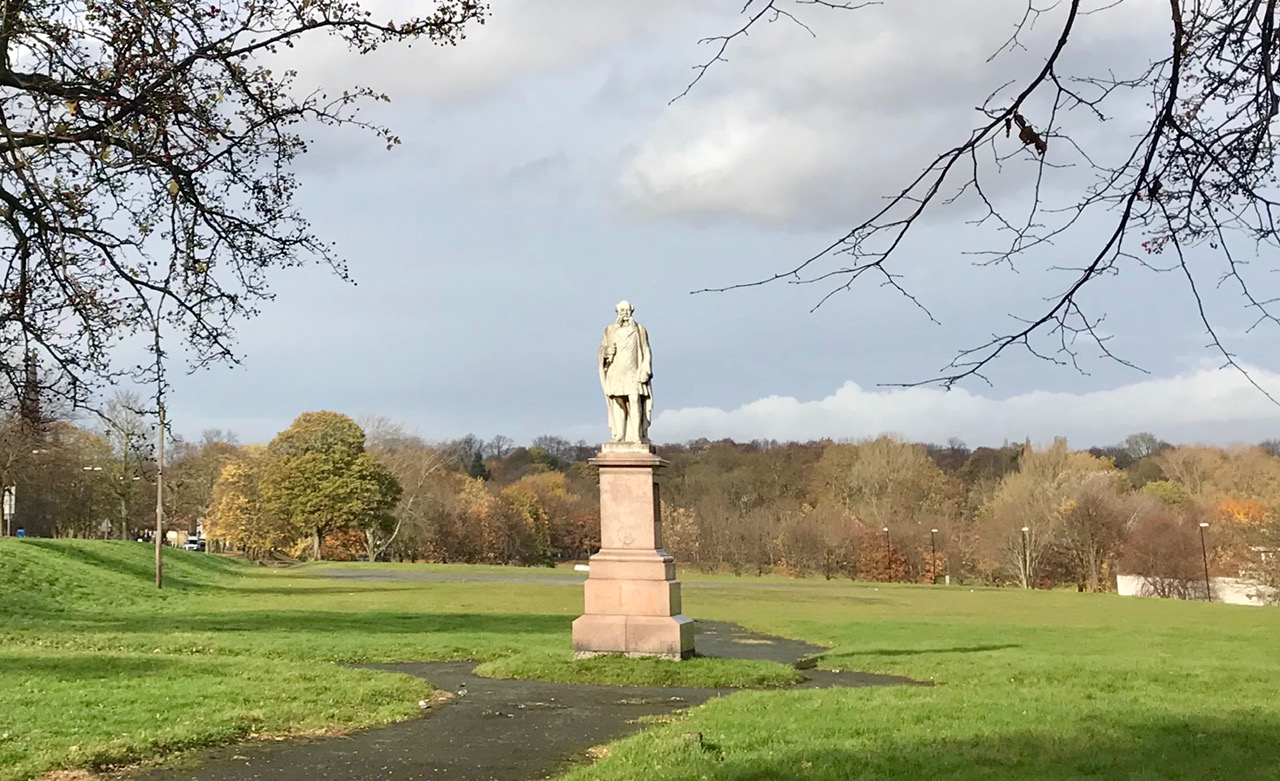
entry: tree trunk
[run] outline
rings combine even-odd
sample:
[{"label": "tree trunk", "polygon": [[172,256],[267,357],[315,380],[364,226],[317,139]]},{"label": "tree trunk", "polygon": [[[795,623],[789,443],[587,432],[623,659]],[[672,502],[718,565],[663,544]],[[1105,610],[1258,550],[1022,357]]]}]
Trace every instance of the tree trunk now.
[{"label": "tree trunk", "polygon": [[321,561],[321,531],[319,527],[315,527],[313,530],[313,561]]}]

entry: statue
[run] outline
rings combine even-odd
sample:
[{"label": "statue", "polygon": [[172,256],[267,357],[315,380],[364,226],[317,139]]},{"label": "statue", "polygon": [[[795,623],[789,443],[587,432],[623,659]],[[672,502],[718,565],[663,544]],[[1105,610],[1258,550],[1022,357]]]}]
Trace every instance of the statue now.
[{"label": "statue", "polygon": [[652,375],[651,355],[646,329],[632,319],[633,309],[625,299],[615,307],[617,318],[615,322],[606,327],[598,353],[598,369],[608,408],[608,417],[612,442],[648,443],[648,429],[652,413],[651,379]]}]

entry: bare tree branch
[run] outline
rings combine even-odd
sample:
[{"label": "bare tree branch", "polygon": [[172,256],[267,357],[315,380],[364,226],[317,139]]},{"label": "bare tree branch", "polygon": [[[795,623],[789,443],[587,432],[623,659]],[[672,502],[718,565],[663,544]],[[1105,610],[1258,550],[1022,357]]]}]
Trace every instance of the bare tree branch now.
[{"label": "bare tree branch", "polygon": [[[1016,268],[1017,259],[1056,247],[1059,239],[1095,230],[1098,216],[1108,220],[1105,232],[1088,234],[1094,244],[1086,260],[1054,262],[1052,270],[1071,273],[1071,280],[1033,316],[1013,318],[1017,325],[961,352],[934,378],[896,385],[940,384],[947,389],[970,377],[985,379],[984,370],[1011,348],[1081,371],[1079,344],[1093,344],[1100,356],[1137,370],[1138,366],[1110,350],[1100,317],[1088,313],[1082,297],[1089,284],[1131,267],[1161,273],[1179,270],[1197,301],[1198,316],[1227,365],[1249,374],[1223,341],[1201,296],[1187,249],[1225,264],[1217,285],[1235,288],[1254,325],[1280,326],[1280,296],[1254,293],[1256,267],[1277,273],[1275,124],[1280,112],[1276,32],[1280,0],[1168,0],[1168,54],[1128,77],[1064,73],[1064,62],[1082,17],[1116,8],[1123,0],[1085,9],[1081,0],[1029,1],[1013,32],[987,61],[1033,46],[1026,34],[1051,16],[1060,20],[1057,36],[1037,71],[1000,87],[977,108],[984,120],[950,148],[938,154],[904,187],[838,239],[789,268],[764,278],[692,292],[724,292],[779,283],[828,285],[814,309],[873,273],[933,318],[892,265],[923,216],[965,200],[980,205],[980,216],[968,223],[1004,236],[1003,246],[970,253],[979,263]],[[1059,112],[1083,112],[1095,123],[1111,122],[1106,106],[1144,94],[1150,95],[1151,113],[1145,129],[1117,161],[1106,161],[1060,128]],[[1024,214],[1016,216],[988,195],[991,176],[1028,164],[1036,166]],[[1059,173],[1074,167],[1094,177],[1071,205],[1051,208],[1043,199],[1046,186],[1061,189]],[[747,4],[753,14],[736,33],[706,40],[719,44],[717,55],[698,68],[698,79],[724,57],[730,44],[755,26],[769,8]],[[1269,253],[1247,262],[1231,245],[1241,235]],[[1023,113],[1033,96],[1051,107],[1041,126]],[[1056,340],[1056,347],[1047,352],[1036,339]],[[1175,256],[1172,263],[1153,260],[1167,250]]]}]

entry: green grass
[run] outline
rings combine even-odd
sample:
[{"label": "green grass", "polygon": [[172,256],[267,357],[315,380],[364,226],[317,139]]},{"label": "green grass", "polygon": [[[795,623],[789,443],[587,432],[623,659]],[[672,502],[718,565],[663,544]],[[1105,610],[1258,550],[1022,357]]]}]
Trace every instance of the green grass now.
[{"label": "green grass", "polygon": [[0,649],[0,778],[21,779],[49,769],[72,767],[104,768],[195,747],[220,743],[261,733],[301,734],[331,729],[335,725],[381,725],[417,714],[416,701],[431,691],[422,681],[406,676],[370,676],[336,666],[321,668],[284,661],[252,658],[225,659],[206,656],[179,657],[163,654]]},{"label": "green grass", "polygon": [[[618,743],[603,762],[568,774],[567,781],[640,779],[763,778],[850,779],[1236,779],[1275,781],[1280,763],[1280,611],[1054,592],[914,587],[823,586],[815,583],[786,594],[785,601],[740,590],[698,594],[701,611],[757,629],[800,637],[832,646],[819,666],[898,674],[937,683],[931,687],[741,693],[694,709],[679,723],[660,726]],[[692,731],[704,735],[700,746],[683,738]]]},{"label": "green grass", "polygon": [[[1049,592],[870,585],[778,578],[685,575],[684,609],[695,618],[735,621],[755,630],[808,640],[830,647],[819,666],[903,675],[937,683],[932,687],[738,692],[612,745],[607,758],[569,773],[571,781],[645,779],[1076,779],[1276,780],[1280,763],[1280,610]],[[166,551],[167,587],[158,594],[151,586],[151,549],[135,543],[85,543],[0,540],[0,781],[18,781],[52,768],[104,766],[254,734],[349,728],[412,716],[428,688],[421,680],[339,664],[473,658],[492,660],[492,673],[551,678],[584,674],[599,680],[615,676],[691,675],[745,681],[754,673],[740,664],[607,659],[568,663],[569,624],[581,611],[581,589],[536,580],[565,570],[519,570],[522,584],[342,580],[318,577],[335,565],[269,570],[184,551]],[[453,571],[487,575],[489,567],[450,567]]]},{"label": "green grass", "polygon": [[702,658],[674,661],[658,659],[633,659],[610,655],[580,660],[569,659],[564,652],[521,652],[481,664],[475,670],[479,676],[547,681],[564,683],[639,686],[738,688],[763,688],[785,686],[804,680],[796,668],[775,662]]},{"label": "green grass", "polygon": [[[157,592],[153,585],[153,548],[130,542],[28,540],[0,540],[0,781],[20,781],[48,769],[109,766],[265,732],[278,733],[370,726],[413,716],[431,687],[417,678],[340,666],[347,663],[467,659],[497,660],[496,675],[644,685],[771,685],[793,674],[786,666],[699,659],[692,665],[619,664],[620,660],[571,661],[569,626],[581,609],[581,591],[564,585],[533,586],[492,583],[428,583],[344,580],[319,577],[335,565],[309,565],[290,570],[268,569],[200,553],[165,548],[166,588]],[[453,567],[468,574],[512,573],[508,567]],[[522,579],[554,574],[554,570],[519,570]]]}]

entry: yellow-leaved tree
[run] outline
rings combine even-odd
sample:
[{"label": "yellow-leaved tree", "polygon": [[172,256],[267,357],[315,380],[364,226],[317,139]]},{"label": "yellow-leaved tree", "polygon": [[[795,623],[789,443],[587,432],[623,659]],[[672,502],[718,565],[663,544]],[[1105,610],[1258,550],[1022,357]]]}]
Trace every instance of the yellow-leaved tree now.
[{"label": "yellow-leaved tree", "polygon": [[1280,459],[1263,447],[1245,446],[1218,448],[1199,446],[1184,446],[1161,453],[1158,459],[1167,477],[1185,490],[1191,501],[1194,520],[1209,523],[1207,536],[1210,547],[1209,558],[1210,569],[1223,576],[1266,577],[1268,568],[1278,568],[1275,549],[1280,546]]},{"label": "yellow-leaved tree", "polygon": [[241,449],[238,455],[223,466],[213,488],[210,509],[206,517],[206,535],[211,539],[242,551],[251,558],[259,558],[273,551],[287,548],[296,540],[296,535],[289,525],[267,508],[261,498],[260,483],[264,452],[262,446],[248,446]]}]

